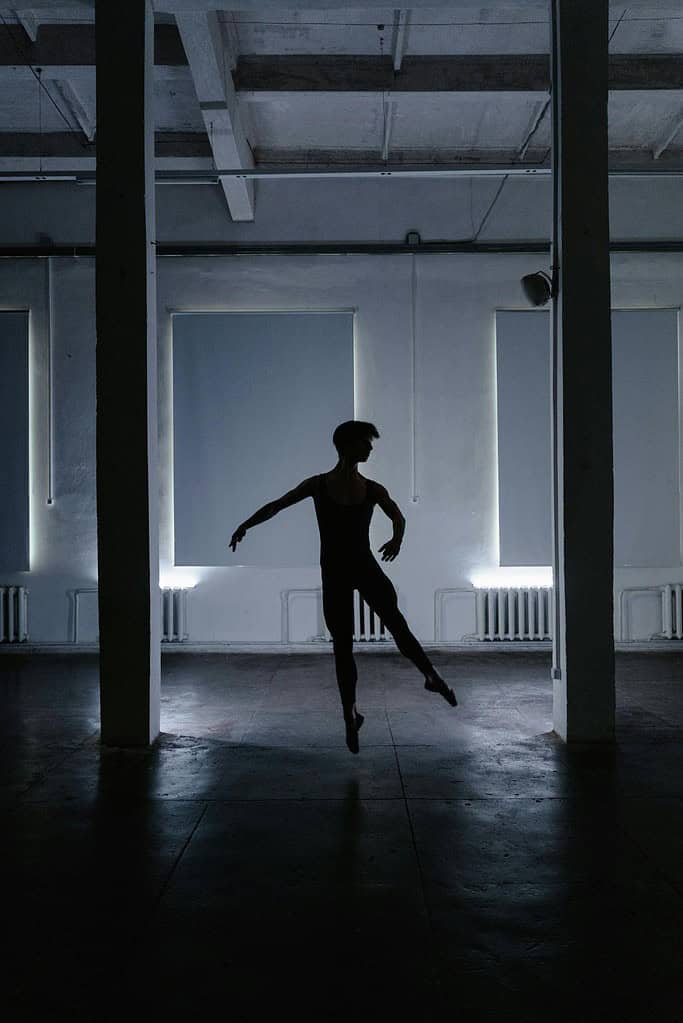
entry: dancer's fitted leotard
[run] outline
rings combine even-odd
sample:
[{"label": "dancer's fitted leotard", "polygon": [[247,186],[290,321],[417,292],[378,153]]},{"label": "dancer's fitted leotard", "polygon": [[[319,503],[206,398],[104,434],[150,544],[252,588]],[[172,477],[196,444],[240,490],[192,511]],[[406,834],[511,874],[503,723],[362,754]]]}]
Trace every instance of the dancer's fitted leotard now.
[{"label": "dancer's fitted leotard", "polygon": [[320,564],[327,565],[348,566],[350,561],[356,562],[366,556],[372,557],[370,548],[369,529],[374,507],[376,503],[374,485],[372,481],[366,481],[366,494],[361,502],[350,504],[342,504],[332,499],[327,491],[325,476],[321,474],[315,478],[314,501],[320,536]]},{"label": "dancer's fitted leotard", "polygon": [[328,495],[324,474],[315,477],[313,493],[320,534],[320,558],[324,617],[333,641],[337,679],[344,712],[349,713],[355,702],[357,672],[353,655],[353,591],[357,589],[367,604],[378,616],[393,637],[400,652],[412,660],[425,675],[431,671],[433,666],[399,610],[395,588],[376,560],[370,548],[369,529],[377,494],[373,481],[366,481],[366,494],[363,501],[353,504],[339,504]]}]

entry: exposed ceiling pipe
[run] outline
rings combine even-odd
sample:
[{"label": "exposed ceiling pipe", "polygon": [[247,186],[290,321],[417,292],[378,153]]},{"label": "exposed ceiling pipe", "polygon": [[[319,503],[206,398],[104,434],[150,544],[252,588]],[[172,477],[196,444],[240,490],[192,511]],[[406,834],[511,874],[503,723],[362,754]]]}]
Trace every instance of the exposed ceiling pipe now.
[{"label": "exposed ceiling pipe", "polygon": [[[175,171],[156,171],[156,184],[218,184],[220,178],[228,176],[266,180],[397,178],[420,179],[495,177],[513,177],[525,179],[551,176],[550,166],[528,166],[512,164],[505,166],[455,166],[405,167],[393,168],[382,165],[376,167],[332,168],[311,169],[294,167],[276,169],[230,169]],[[36,183],[72,181],[81,184],[96,184],[96,171],[78,171],[67,173],[0,171],[0,183],[32,182]],[[683,167],[665,167],[650,168],[643,167],[616,167],[607,171],[610,177],[640,178],[683,177]]]},{"label": "exposed ceiling pipe", "polygon": [[[209,243],[204,244],[158,243],[156,247],[157,256],[161,258],[176,257],[193,257],[275,255],[380,255],[411,254],[430,255],[457,254],[476,255],[549,254],[551,244],[547,241],[489,242],[456,241],[423,242],[414,245],[398,242],[385,242],[281,243],[249,244],[245,243]],[[95,245],[39,245],[35,246],[0,246],[0,259],[64,257],[96,257]],[[683,240],[642,240],[611,241],[610,253],[673,254],[683,253]]]}]

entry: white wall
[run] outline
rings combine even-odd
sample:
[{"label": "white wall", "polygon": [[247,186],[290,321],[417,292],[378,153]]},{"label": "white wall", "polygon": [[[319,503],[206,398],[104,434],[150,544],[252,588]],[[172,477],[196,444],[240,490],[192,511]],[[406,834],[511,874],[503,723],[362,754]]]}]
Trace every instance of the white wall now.
[{"label": "white wall", "polygon": [[[385,566],[401,594],[401,603],[416,634],[424,641],[433,640],[433,599],[435,588],[468,586],[472,571],[497,565],[497,506],[495,403],[495,308],[525,308],[518,279],[540,265],[535,256],[427,256],[417,257],[415,437],[415,495],[412,490],[411,433],[411,256],[383,256],[168,258],[159,265],[159,374],[161,486],[160,550],[162,574],[169,570],[172,534],[170,309],[355,308],[357,336],[356,416],[376,422],[382,435],[366,467],[367,474],[384,482],[408,518],[404,548],[398,560]],[[45,264],[37,261],[0,261],[0,305],[4,308],[31,307],[31,572],[0,579],[0,583],[29,585],[31,640],[52,642],[70,639],[68,589],[96,584],[94,261],[64,258],[53,261],[54,505],[47,507],[47,304]],[[269,569],[228,567],[203,570],[191,600],[191,636],[198,641],[277,641],[280,637],[280,591],[288,587],[315,587],[320,582],[317,568]],[[625,308],[681,305],[683,255],[628,255],[613,258],[613,305]],[[666,567],[617,569],[615,587],[683,580],[681,561]],[[447,607],[445,639],[456,640],[473,625],[455,602]],[[390,535],[390,524],[376,508],[371,541],[375,549]],[[94,621],[89,624],[86,598],[83,639],[94,636]],[[226,540],[237,525],[226,508]],[[310,469],[323,472],[335,463],[331,444],[329,462]],[[286,543],[287,511],[278,518]],[[258,526],[248,540],[258,542]]]},{"label": "white wall", "polygon": [[[160,243],[238,243],[354,241],[403,242],[407,230],[419,230],[424,241],[469,239],[476,232],[500,184],[500,178],[457,179],[330,181],[321,180],[256,182],[256,214],[254,223],[232,223],[221,187],[212,185],[160,185],[157,189],[157,230]],[[35,245],[49,237],[57,245],[95,244],[95,186],[66,183],[47,184],[1,184],[2,245]],[[610,179],[610,219],[612,239],[680,239],[683,235],[683,208],[680,177]],[[507,181],[481,233],[479,241],[548,240],[551,228],[552,190],[550,178],[511,178]]]}]

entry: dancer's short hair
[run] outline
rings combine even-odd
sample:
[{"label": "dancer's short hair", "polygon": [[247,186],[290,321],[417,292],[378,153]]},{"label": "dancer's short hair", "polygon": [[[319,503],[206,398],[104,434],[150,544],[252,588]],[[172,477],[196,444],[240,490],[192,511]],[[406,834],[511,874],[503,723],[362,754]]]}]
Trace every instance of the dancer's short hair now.
[{"label": "dancer's short hair", "polygon": [[340,456],[346,448],[357,441],[372,438],[379,438],[379,432],[373,423],[362,421],[351,420],[340,424],[334,431],[332,441]]}]

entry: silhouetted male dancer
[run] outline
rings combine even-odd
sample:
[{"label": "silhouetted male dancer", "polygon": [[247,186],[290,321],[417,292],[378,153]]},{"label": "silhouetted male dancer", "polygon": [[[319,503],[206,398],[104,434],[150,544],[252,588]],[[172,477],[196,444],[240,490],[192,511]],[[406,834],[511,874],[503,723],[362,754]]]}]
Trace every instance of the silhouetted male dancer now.
[{"label": "silhouetted male dancer", "polygon": [[457,704],[455,695],[433,666],[399,609],[395,588],[374,557],[370,549],[369,528],[374,506],[378,504],[394,524],[393,537],[379,548],[385,561],[394,560],[399,553],[405,528],[405,518],[382,485],[359,475],[357,463],[367,461],[372,448],[372,439],[380,435],[372,422],[346,421],[334,430],[333,441],[339,456],[338,464],[330,472],[307,478],[282,497],[263,506],[237,528],[228,544],[234,552],[248,529],[309,496],[313,496],[320,535],[320,557],[324,617],[333,641],[336,673],[345,722],[347,746],[352,753],[359,753],[358,732],[364,719],[355,706],[357,674],[353,653],[353,592],[356,588],[392,635],[400,652],[410,659],[425,676],[425,689],[441,694],[453,707]]}]

